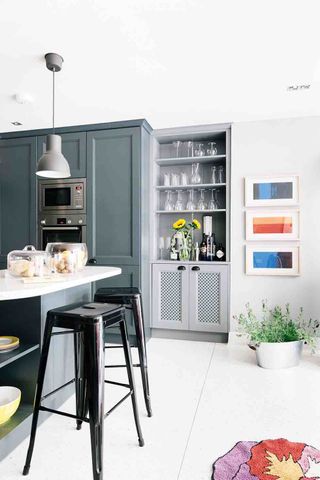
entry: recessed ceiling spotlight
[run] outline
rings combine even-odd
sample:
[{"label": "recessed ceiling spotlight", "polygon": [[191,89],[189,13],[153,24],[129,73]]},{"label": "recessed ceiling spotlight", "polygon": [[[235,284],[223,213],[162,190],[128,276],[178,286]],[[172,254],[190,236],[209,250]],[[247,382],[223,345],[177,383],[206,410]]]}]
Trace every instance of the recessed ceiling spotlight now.
[{"label": "recessed ceiling spotlight", "polygon": [[291,85],[287,87],[287,91],[302,91],[309,90],[311,88],[311,84],[301,84],[297,85]]},{"label": "recessed ceiling spotlight", "polygon": [[15,126],[20,126],[23,124],[18,121],[14,121],[10,123]]}]

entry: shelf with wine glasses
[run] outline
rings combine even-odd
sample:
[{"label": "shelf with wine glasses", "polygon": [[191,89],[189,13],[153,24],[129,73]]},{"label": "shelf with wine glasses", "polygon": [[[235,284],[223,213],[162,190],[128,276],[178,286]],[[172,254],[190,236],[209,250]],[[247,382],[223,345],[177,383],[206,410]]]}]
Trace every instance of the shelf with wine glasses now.
[{"label": "shelf with wine glasses", "polygon": [[204,209],[202,210],[156,210],[155,213],[158,214],[172,214],[191,213],[189,214],[196,213],[221,213],[226,212],[226,209],[216,209],[214,210]]},{"label": "shelf with wine glasses", "polygon": [[204,156],[182,157],[162,158],[158,158],[157,157],[156,162],[159,166],[180,165],[186,165],[191,164],[196,162],[202,164],[207,163],[212,164],[210,163],[220,162],[225,159],[226,159],[226,155],[224,154],[216,154],[218,155],[208,156]]},{"label": "shelf with wine glasses", "polygon": [[162,186],[157,186],[155,187],[156,189],[161,191],[174,190],[188,190],[192,189],[209,188],[213,188],[226,187],[226,183],[216,183],[214,184],[210,183],[208,184],[191,184],[185,185],[171,186],[173,185],[168,186],[160,185]]}]

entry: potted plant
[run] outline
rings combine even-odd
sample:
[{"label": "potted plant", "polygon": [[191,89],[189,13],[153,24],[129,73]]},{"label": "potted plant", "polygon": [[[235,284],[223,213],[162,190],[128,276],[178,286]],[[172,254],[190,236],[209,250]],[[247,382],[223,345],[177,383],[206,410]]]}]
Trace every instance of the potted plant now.
[{"label": "potted plant", "polygon": [[272,369],[293,367],[299,364],[304,343],[308,344],[314,349],[316,342],[317,330],[319,326],[319,322],[311,319],[307,321],[303,318],[303,310],[301,307],[296,321],[292,317],[289,304],[283,309],[279,306],[269,309],[266,301],[262,301],[262,314],[259,320],[248,303],[246,306],[246,313],[234,317],[238,323],[239,327],[239,333],[248,335],[250,341],[249,345],[256,353],[257,362],[260,367]]}]

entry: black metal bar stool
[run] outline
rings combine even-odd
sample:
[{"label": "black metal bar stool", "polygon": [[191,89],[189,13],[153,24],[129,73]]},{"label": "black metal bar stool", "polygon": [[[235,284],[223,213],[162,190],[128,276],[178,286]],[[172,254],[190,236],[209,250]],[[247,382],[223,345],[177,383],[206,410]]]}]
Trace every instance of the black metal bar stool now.
[{"label": "black metal bar stool", "polygon": [[[35,441],[39,411],[44,411],[54,413],[73,418],[77,421],[77,426],[79,430],[83,421],[89,423],[90,427],[93,474],[93,480],[103,480],[103,420],[107,416],[126,399],[131,396],[135,422],[140,446],[144,445],[138,413],[131,355],[125,319],[125,309],[120,305],[115,305],[96,303],[78,303],[48,311],[40,360],[32,423],[30,441],[23,475],[28,475]],[[49,350],[51,337],[57,334],[66,334],[73,333],[75,340],[75,379],[42,397],[42,392]],[[104,330],[119,325],[121,336],[128,376],[128,384],[105,380],[104,374],[105,360],[104,355],[105,349]],[[76,399],[77,411],[75,415],[51,409],[41,405],[42,401],[75,380],[76,390]],[[104,415],[104,383],[109,383],[129,388],[129,393],[125,396]],[[54,327],[68,329],[62,332],[53,332]]]},{"label": "black metal bar stool", "polygon": [[[117,287],[115,288],[101,288],[96,291],[94,298],[94,302],[105,302],[109,303],[122,304],[125,308],[133,311],[134,324],[135,328],[139,360],[139,364],[135,364],[134,367],[140,367],[145,401],[148,416],[151,418],[152,414],[148,374],[148,370],[146,346],[141,294],[139,288],[133,287]],[[118,365],[108,366],[107,364],[106,368],[124,367],[122,365]],[[116,347],[107,347],[111,349]]]}]

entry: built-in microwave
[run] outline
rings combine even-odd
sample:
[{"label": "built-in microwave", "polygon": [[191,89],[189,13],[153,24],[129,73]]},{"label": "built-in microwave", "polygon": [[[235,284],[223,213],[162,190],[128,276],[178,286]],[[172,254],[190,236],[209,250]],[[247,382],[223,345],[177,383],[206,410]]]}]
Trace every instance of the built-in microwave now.
[{"label": "built-in microwave", "polygon": [[72,179],[56,179],[48,180],[44,179],[39,181],[39,213],[49,213],[62,211],[66,211],[69,213],[81,214],[86,213],[86,178],[74,178]]}]

